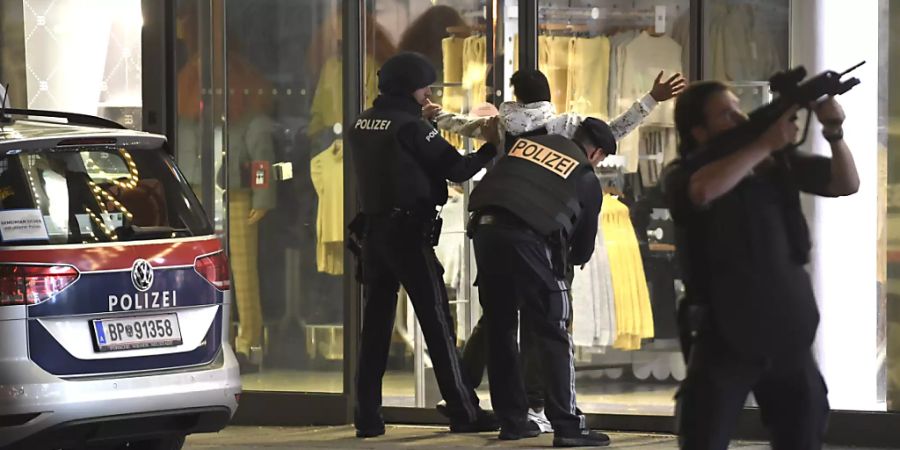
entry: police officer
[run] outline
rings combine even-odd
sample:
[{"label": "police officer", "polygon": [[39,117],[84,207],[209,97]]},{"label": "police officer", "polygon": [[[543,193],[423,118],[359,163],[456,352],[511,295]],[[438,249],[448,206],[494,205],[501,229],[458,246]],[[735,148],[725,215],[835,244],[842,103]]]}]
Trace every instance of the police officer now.
[{"label": "police officer", "polygon": [[687,332],[688,372],[676,397],[680,448],[694,450],[725,450],[749,392],[753,391],[775,449],[808,450],[821,448],[829,409],[825,385],[811,353],[819,317],[813,289],[804,265],[809,261],[810,235],[800,205],[799,192],[832,197],[854,194],[860,184],[851,153],[843,139],[844,112],[833,98],[825,99],[814,108],[831,148],[831,158],[801,153],[796,149],[784,149],[796,138],[795,111],[789,111],[753,142],[737,145],[730,154],[698,167],[692,158],[705,156],[712,139],[748,120],[737,97],[721,82],[701,82],[689,86],[676,103],[675,120],[680,137],[680,158],[664,173],[663,184],[676,227],[676,239],[687,288],[682,326]]},{"label": "police officer", "polygon": [[430,85],[436,81],[436,71],[424,57],[416,53],[403,52],[387,60],[378,73],[380,94],[371,108],[361,114],[348,134],[364,221],[362,243],[362,278],[365,303],[357,380],[357,399],[355,422],[358,437],[374,437],[385,433],[381,407],[381,389],[394,323],[398,290],[401,283],[408,294],[420,322],[441,393],[446,402],[452,432],[495,431],[498,427],[494,417],[480,409],[475,392],[464,380],[457,348],[455,330],[442,277],[443,270],[432,249],[441,230],[436,208],[448,199],[447,181],[462,182],[469,179],[496,155],[495,145],[487,142],[477,152],[464,156],[440,136],[438,131],[422,119],[422,107],[429,103]]},{"label": "police officer", "polygon": [[565,275],[568,264],[583,264],[589,260],[593,252],[602,198],[602,189],[592,167],[617,148],[608,124],[590,117],[584,121],[571,140],[558,135],[544,135],[517,139],[508,153],[480,182],[471,194],[469,210],[474,212],[470,224],[478,270],[479,295],[487,325],[489,340],[488,374],[493,408],[501,424],[500,440],[512,440],[537,436],[541,432],[536,423],[527,420],[528,405],[517,346],[518,315],[521,311],[523,334],[527,328],[534,333],[545,367],[545,389],[548,398],[546,409],[554,430],[554,447],[609,445],[609,436],[586,429],[584,417],[576,410],[573,348],[567,329],[571,309]]}]

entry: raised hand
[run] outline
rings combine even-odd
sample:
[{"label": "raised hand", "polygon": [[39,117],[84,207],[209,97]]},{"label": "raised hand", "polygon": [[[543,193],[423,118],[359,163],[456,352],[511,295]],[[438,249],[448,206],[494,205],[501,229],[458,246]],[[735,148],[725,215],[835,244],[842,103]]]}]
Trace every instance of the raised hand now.
[{"label": "raised hand", "polygon": [[655,80],[650,93],[653,98],[658,102],[664,102],[678,95],[686,88],[687,81],[679,72],[673,75],[665,81],[661,81],[665,72],[660,71]]}]

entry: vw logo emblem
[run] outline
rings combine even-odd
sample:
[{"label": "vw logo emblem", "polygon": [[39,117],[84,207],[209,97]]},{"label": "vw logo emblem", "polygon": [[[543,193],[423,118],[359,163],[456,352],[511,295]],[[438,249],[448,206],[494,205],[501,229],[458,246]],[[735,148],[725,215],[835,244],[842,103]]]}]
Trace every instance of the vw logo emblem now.
[{"label": "vw logo emblem", "polygon": [[153,269],[147,260],[139,259],[134,262],[131,273],[131,278],[134,286],[138,291],[143,292],[149,290],[153,283],[154,278]]}]

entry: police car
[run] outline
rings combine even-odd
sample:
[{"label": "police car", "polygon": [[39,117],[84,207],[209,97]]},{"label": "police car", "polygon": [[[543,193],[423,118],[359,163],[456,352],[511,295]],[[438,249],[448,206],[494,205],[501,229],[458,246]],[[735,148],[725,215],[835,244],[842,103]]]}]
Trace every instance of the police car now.
[{"label": "police car", "polygon": [[200,204],[167,152],[164,136],[132,131],[97,117],[39,111],[7,110],[8,116],[0,114],[0,448],[129,448],[180,449],[187,434],[222,430],[236,410],[241,390],[238,365],[229,344],[230,278],[224,250]]}]

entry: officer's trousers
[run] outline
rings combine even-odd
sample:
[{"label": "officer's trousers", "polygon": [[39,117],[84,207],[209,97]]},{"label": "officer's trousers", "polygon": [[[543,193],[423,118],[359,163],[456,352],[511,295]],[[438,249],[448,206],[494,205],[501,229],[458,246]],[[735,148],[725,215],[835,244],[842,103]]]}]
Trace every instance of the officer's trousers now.
[{"label": "officer's trousers", "polygon": [[381,414],[382,396],[382,379],[385,371],[394,324],[398,291],[401,283],[407,291],[422,329],[440,391],[446,402],[451,421],[464,423],[476,421],[478,409],[478,399],[471,387],[465,382],[457,349],[454,323],[450,314],[447,293],[442,277],[443,269],[437,259],[433,249],[421,236],[420,229],[388,218],[372,218],[363,251],[364,307],[357,380],[356,427],[363,430],[384,424]]},{"label": "officer's trousers", "polygon": [[528,406],[517,344],[518,316],[521,311],[522,329],[531,328],[534,332],[541,356],[547,397],[545,409],[555,431],[573,431],[585,428],[584,417],[576,413],[574,358],[573,346],[566,325],[571,313],[565,280],[557,279],[552,272],[549,249],[545,240],[527,229],[492,224],[477,226],[474,232],[474,250],[479,269],[478,280],[479,296],[486,320],[489,339],[488,371],[493,408],[503,427],[524,427]]},{"label": "officer's trousers", "polygon": [[677,394],[676,411],[678,423],[680,448],[686,450],[726,450],[749,393],[753,392],[761,411],[763,423],[769,431],[773,450],[821,450],[829,409],[825,383],[811,354],[807,353],[777,361],[751,360],[728,348],[720,338],[711,332],[700,336],[691,349],[687,376]]},{"label": "officer's trousers", "polygon": [[[521,357],[523,366],[523,373],[529,408],[536,410],[543,409],[545,405],[544,398],[544,382],[542,376],[543,370],[541,360],[539,345],[536,341],[534,330],[523,326],[520,330]],[[489,357],[489,341],[487,321],[483,315],[473,329],[472,333],[467,341],[462,355],[464,372],[469,383],[474,388],[478,388],[482,381]]]}]

